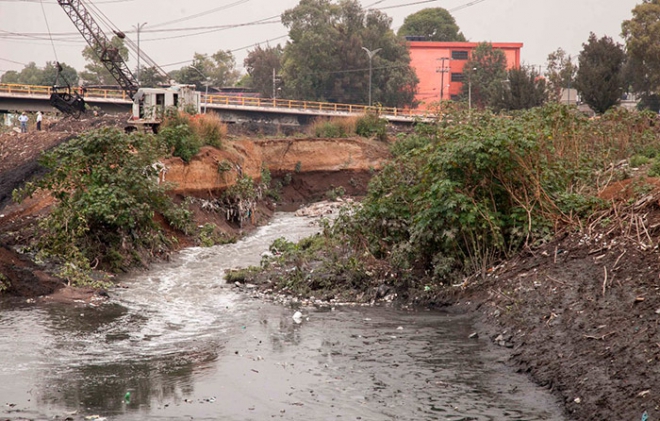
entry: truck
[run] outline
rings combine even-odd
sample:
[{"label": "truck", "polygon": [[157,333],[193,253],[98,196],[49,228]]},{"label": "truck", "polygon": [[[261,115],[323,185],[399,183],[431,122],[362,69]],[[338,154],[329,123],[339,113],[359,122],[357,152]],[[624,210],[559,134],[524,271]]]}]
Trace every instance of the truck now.
[{"label": "truck", "polygon": [[[201,94],[194,89],[194,85],[185,85],[173,83],[170,87],[152,88],[142,88],[117,49],[112,44],[81,0],[57,0],[88,44],[122,89],[126,92],[133,102],[130,118],[127,122],[127,131],[144,130],[150,129],[156,132],[167,110],[174,109],[199,114],[201,110]],[[55,85],[49,102],[61,112],[71,115],[78,115],[85,111],[84,93],[72,89],[68,83],[66,87]],[[167,74],[154,63],[156,70],[167,79]],[[122,31],[115,31],[115,35],[122,39],[126,38]]]}]

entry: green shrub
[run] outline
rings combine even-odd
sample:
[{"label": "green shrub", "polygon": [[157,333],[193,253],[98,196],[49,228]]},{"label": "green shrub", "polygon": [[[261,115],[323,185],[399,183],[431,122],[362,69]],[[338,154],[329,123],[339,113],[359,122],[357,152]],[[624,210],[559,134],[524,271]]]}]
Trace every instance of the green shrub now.
[{"label": "green shrub", "polygon": [[636,168],[647,164],[651,162],[650,158],[646,156],[637,154],[639,155],[634,155],[631,157],[629,162],[631,167]]},{"label": "green shrub", "polygon": [[61,263],[61,274],[73,284],[96,283],[89,275],[91,263],[105,269],[118,271],[141,262],[141,255],[149,256],[166,250],[169,244],[154,220],[154,215],[159,212],[170,223],[182,227],[188,223],[188,212],[173,204],[162,185],[158,183],[158,169],[151,165],[163,154],[164,149],[158,138],[152,135],[136,134],[128,135],[116,129],[104,128],[86,133],[41,156],[40,162],[48,171],[44,177],[14,192],[14,200],[19,201],[40,189],[49,191],[56,202],[50,213],[40,224],[42,231],[35,245],[40,255],[52,258]]},{"label": "green shrub", "polygon": [[387,138],[387,121],[378,117],[376,114],[368,113],[357,119],[355,131],[357,135],[364,137],[374,137],[384,142]]},{"label": "green shrub", "polygon": [[227,125],[221,121],[220,117],[215,114],[201,114],[196,116],[192,120],[192,126],[196,134],[201,140],[202,144],[214,147],[218,149],[222,147],[222,141],[227,135]]},{"label": "green shrub", "polygon": [[[394,148],[395,158],[371,180],[367,196],[350,217],[341,215],[331,231],[338,241],[354,247],[356,253],[389,260],[401,280],[433,277],[436,282],[448,282],[463,273],[484,273],[491,264],[526,245],[533,246],[552,237],[555,228],[573,224],[577,226],[603,204],[596,196],[603,170],[637,152],[659,150],[660,138],[655,118],[623,111],[605,115],[600,119],[590,120],[571,108],[554,104],[509,116],[482,112],[453,111],[437,126],[424,125],[423,131],[399,139]],[[660,174],[660,160],[654,160],[649,174]]]},{"label": "green shrub", "polygon": [[202,145],[200,140],[189,124],[180,124],[175,126],[169,125],[162,127],[158,134],[159,138],[163,141],[172,155],[176,157],[180,157],[183,161],[187,163],[198,153],[200,148]]}]

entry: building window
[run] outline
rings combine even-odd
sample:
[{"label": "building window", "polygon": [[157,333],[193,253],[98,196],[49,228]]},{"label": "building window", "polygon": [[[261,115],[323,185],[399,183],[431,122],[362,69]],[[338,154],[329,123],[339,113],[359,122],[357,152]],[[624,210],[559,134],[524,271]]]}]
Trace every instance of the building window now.
[{"label": "building window", "polygon": [[458,95],[452,94],[450,97],[451,100],[454,101],[458,101],[460,100],[460,96]]},{"label": "building window", "polygon": [[463,73],[451,73],[451,82],[461,82],[464,80],[464,76]]},{"label": "building window", "polygon": [[468,60],[468,51],[452,51],[451,54],[451,58],[455,60]]}]

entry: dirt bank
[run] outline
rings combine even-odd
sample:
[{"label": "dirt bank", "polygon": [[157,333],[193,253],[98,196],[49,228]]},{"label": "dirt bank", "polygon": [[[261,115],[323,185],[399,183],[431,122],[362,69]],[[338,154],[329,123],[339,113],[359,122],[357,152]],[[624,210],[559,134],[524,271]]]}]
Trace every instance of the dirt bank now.
[{"label": "dirt bank", "polygon": [[[374,169],[379,168],[390,155],[386,143],[363,139],[330,139],[298,138],[293,139],[227,139],[222,149],[205,147],[187,165],[179,158],[166,159],[163,181],[169,183],[171,193],[180,198],[191,196],[206,199],[217,198],[240,177],[247,176],[259,182],[264,167],[271,172],[281,207],[294,208],[307,201],[320,199],[339,188],[341,194],[358,195],[363,194]],[[0,239],[0,244],[16,247],[27,244],[38,231],[25,229],[46,213],[54,201],[47,194],[38,194],[20,204],[12,203],[11,192],[33,177],[38,177],[43,171],[37,161],[41,153],[54,147],[89,129],[107,126],[122,128],[124,122],[121,117],[105,116],[78,120],[72,119],[47,122],[45,131],[23,134],[12,131],[0,135]],[[17,255],[8,247],[0,257],[0,271],[6,278],[0,286],[0,292],[29,297],[50,294],[64,285],[60,280],[20,276],[16,269],[16,262],[21,261],[26,269],[40,274],[44,269]],[[271,199],[261,204],[256,216],[246,225],[238,227],[226,222],[224,214],[203,209],[201,201],[189,205],[198,226],[213,222],[227,239],[235,238],[268,220],[274,208]],[[169,229],[169,234],[179,238],[179,247],[194,245],[195,239]]]},{"label": "dirt bank", "polygon": [[[660,293],[658,244],[660,240],[660,192],[657,188],[641,198],[633,199],[633,180],[613,184],[601,196],[612,201],[612,210],[595,216],[593,221],[580,232],[567,232],[548,244],[525,253],[494,268],[485,278],[471,281],[458,296],[460,302],[470,301],[483,315],[484,329],[497,344],[511,348],[513,361],[522,372],[529,373],[536,382],[547,387],[561,398],[571,419],[580,420],[642,420],[646,411],[649,420],[660,420]],[[648,179],[643,182],[649,186],[658,185],[658,179]]]}]

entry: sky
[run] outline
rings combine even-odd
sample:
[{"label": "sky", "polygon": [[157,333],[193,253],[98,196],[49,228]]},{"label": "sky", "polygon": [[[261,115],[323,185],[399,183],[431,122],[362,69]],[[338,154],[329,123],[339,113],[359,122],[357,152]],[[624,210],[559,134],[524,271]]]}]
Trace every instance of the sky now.
[{"label": "sky", "polygon": [[[296,7],[298,0],[85,0],[104,31],[110,27],[118,28],[137,44],[137,27],[140,27],[140,49],[168,72],[190,64],[194,53],[212,54],[220,50],[230,50],[235,57],[238,69],[243,71],[243,59],[257,45],[285,45],[288,31],[278,20],[283,11]],[[397,31],[407,16],[428,7],[442,7],[450,11],[469,42],[523,42],[521,59],[524,64],[546,67],[547,55],[560,47],[573,57],[577,57],[590,32],[594,32],[599,38],[606,35],[621,43],[621,23],[632,17],[631,10],[643,0],[359,0],[364,8],[377,8],[392,17],[392,30]],[[42,67],[48,61],[60,61],[83,71],[85,62],[80,53],[87,44],[56,0],[0,0],[0,74],[9,70],[20,70],[31,61]],[[132,54],[128,63],[131,69],[136,68],[136,57]]]}]

